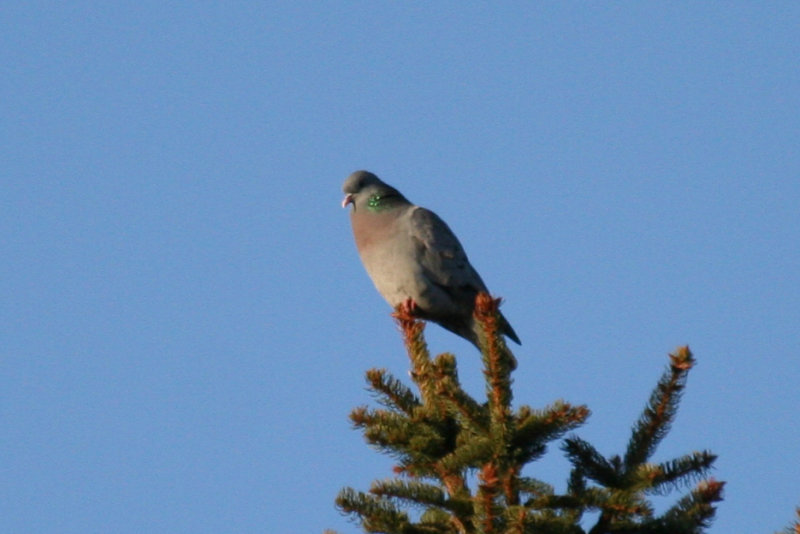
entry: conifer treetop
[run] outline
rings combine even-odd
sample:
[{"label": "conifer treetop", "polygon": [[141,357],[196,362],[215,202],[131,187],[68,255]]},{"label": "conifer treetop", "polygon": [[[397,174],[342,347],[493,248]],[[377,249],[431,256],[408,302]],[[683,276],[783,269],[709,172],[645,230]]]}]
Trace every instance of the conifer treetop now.
[{"label": "conifer treetop", "polygon": [[[367,371],[368,388],[375,394],[380,407],[360,406],[350,414],[352,423],[363,432],[367,443],[396,459],[392,477],[375,481],[367,492],[344,488],[336,500],[337,507],[356,521],[365,532],[466,534],[535,533],[599,534],[609,532],[689,534],[704,532],[713,518],[716,504],[721,500],[724,483],[707,477],[716,456],[707,451],[691,453],[665,462],[653,462],[652,457],[673,422],[694,358],[687,346],[676,350],[633,428],[624,454],[606,457],[579,436],[563,437],[586,422],[590,409],[558,400],[538,410],[525,405],[513,408],[512,374],[518,364],[500,332],[499,300],[481,292],[476,299],[475,318],[481,327],[480,343],[486,398],[476,400],[461,388],[455,356],[446,352],[432,359],[423,336],[425,324],[414,317],[412,308],[400,305],[393,315],[400,329],[410,361],[412,388],[380,368]],[[551,484],[533,477],[536,463],[557,440],[572,465],[564,493],[557,492]],[[693,485],[692,489],[663,514],[656,515],[649,498]],[[587,512],[600,512],[593,524],[587,527]]]}]

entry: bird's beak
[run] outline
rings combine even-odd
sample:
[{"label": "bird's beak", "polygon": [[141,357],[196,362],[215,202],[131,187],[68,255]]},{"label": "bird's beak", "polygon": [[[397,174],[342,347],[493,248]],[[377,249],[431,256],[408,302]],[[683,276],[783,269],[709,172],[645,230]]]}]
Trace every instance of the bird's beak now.
[{"label": "bird's beak", "polygon": [[342,202],[342,208],[346,208],[348,204],[354,204],[354,199],[353,194],[347,194],[344,198]]}]

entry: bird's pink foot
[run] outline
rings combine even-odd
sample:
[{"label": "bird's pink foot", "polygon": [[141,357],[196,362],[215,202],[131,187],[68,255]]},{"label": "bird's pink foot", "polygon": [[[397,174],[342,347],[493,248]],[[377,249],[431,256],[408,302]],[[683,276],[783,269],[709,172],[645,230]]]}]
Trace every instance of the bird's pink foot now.
[{"label": "bird's pink foot", "polygon": [[409,297],[400,304],[400,310],[405,313],[412,316],[415,315],[416,310],[417,306],[416,302],[410,297]]},{"label": "bird's pink foot", "polygon": [[395,311],[392,315],[397,318],[402,320],[415,321],[415,313],[417,309],[417,304],[413,299],[409,297],[403,301],[395,307]]}]

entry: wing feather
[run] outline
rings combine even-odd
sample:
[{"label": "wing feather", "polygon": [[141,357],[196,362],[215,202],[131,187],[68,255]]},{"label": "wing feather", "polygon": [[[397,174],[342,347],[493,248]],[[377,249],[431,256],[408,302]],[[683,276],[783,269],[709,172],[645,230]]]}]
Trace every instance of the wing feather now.
[{"label": "wing feather", "polygon": [[441,287],[456,291],[463,290],[473,294],[482,291],[486,291],[486,286],[478,274],[471,265],[463,248],[455,235],[443,220],[431,211],[417,206],[412,212],[411,217],[412,239],[414,239],[422,268],[430,281]]}]

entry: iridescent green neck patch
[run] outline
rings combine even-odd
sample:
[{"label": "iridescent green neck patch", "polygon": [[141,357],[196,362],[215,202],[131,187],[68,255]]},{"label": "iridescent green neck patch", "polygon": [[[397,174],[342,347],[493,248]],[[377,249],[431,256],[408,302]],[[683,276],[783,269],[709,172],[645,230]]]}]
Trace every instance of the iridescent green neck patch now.
[{"label": "iridescent green neck patch", "polygon": [[371,196],[368,200],[367,206],[370,211],[381,211],[389,207],[388,203],[384,197],[379,194],[376,194]]}]

